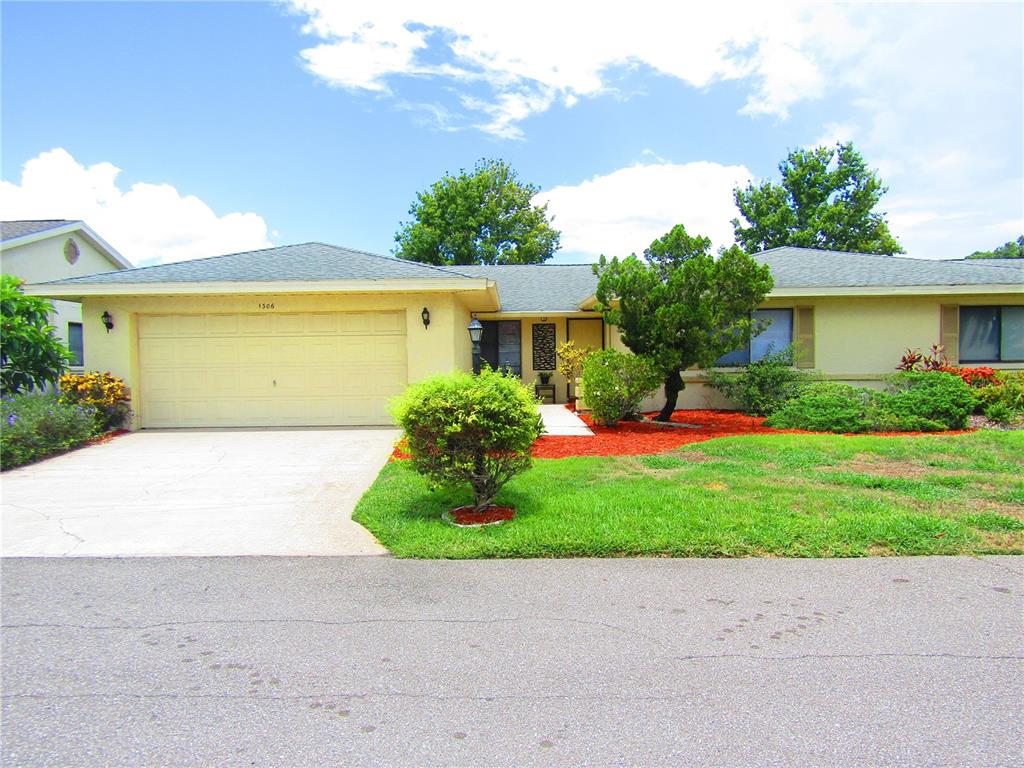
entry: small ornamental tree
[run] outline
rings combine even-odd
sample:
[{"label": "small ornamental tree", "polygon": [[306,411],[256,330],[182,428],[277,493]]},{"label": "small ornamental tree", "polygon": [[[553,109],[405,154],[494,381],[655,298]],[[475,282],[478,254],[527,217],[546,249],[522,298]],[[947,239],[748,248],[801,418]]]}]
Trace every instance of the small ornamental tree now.
[{"label": "small ornamental tree", "polygon": [[582,375],[583,367],[587,358],[597,350],[591,346],[578,346],[575,341],[569,340],[558,346],[556,350],[557,360],[556,370],[568,379],[567,380],[570,384]]},{"label": "small ornamental tree", "polygon": [[50,303],[43,298],[24,295],[20,289],[22,281],[11,275],[3,274],[0,278],[0,390],[4,395],[13,394],[55,383],[73,359],[72,355],[56,335],[54,327],[49,324]]},{"label": "small ornamental tree", "polygon": [[413,464],[417,471],[439,485],[446,486],[470,485],[474,495],[474,511],[484,511],[491,505],[501,488],[511,479],[532,466],[531,447],[543,430],[535,396],[518,378],[485,367],[479,375],[457,372],[434,376],[412,385],[395,401],[394,414],[398,423],[404,430]]},{"label": "small ornamental tree", "polygon": [[666,402],[656,421],[669,421],[683,386],[681,371],[695,365],[707,369],[721,356],[744,345],[760,327],[752,318],[752,312],[771,291],[773,280],[768,266],[759,264],[736,245],[721,251],[717,258],[710,254],[711,243],[708,238],[688,235],[682,225],[677,225],[667,234],[649,246],[642,259],[634,255],[621,260],[602,257],[595,269],[599,278],[596,293],[599,309],[608,323],[618,327],[625,345],[634,353],[651,358],[663,370]]}]

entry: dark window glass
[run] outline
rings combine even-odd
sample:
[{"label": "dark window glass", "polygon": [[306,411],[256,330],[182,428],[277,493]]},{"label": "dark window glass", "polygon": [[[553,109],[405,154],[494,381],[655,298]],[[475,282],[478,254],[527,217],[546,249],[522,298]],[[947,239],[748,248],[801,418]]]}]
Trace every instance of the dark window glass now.
[{"label": "dark window glass", "polygon": [[1004,306],[1002,310],[1000,360],[1005,361],[1019,361],[1024,360],[1024,306]]},{"label": "dark window glass", "polygon": [[496,370],[500,368],[510,370],[521,377],[521,321],[515,321],[482,321],[483,331],[481,342],[481,359],[488,364],[491,368]]},{"label": "dark window glass", "polygon": [[72,365],[81,367],[84,363],[84,353],[82,324],[73,322],[68,324],[68,345],[74,359]]},{"label": "dark window glass", "polygon": [[761,320],[770,321],[770,325],[760,334],[751,340],[750,358],[753,363],[763,358],[767,354],[780,352],[792,343],[793,321],[793,313],[791,309],[768,309],[766,310],[756,310],[753,314],[755,320]]},{"label": "dark window glass", "polygon": [[792,343],[793,321],[793,309],[764,309],[754,311],[753,316],[754,320],[762,320],[770,323],[764,331],[751,339],[749,344],[720,357],[714,365],[721,367],[740,366],[762,359],[767,354],[783,350]]},{"label": "dark window glass", "polygon": [[991,362],[1000,360],[999,317],[999,307],[972,307],[960,306],[959,358],[961,362]]}]

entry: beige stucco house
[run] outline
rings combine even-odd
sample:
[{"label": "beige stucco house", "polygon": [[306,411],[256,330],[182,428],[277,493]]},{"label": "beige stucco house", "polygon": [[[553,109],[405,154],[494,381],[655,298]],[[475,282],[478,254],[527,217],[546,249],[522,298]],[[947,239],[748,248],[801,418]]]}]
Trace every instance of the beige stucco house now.
[{"label": "beige stucco house", "polygon": [[[60,220],[0,221],[0,272],[13,275],[28,283],[36,283],[131,268],[131,264],[82,221]],[[60,299],[53,302],[54,309],[50,321],[56,330],[56,334],[75,355],[75,362],[71,370],[80,372],[88,367],[96,367],[87,352],[83,340],[82,308],[79,302]]]},{"label": "beige stucco house", "polygon": [[[483,358],[514,370],[529,384],[555,367],[554,347],[567,339],[595,347],[622,347],[616,329],[605,325],[593,309],[596,280],[590,265],[563,265],[435,267],[319,243],[308,243],[171,264],[69,278],[30,286],[28,292],[64,301],[82,301],[88,365],[124,376],[132,390],[136,428],[176,427],[388,424],[388,402],[408,384],[432,373],[471,368],[471,344],[466,328],[474,315],[484,324]],[[801,349],[800,365],[814,368],[830,379],[875,384],[891,371],[906,348],[943,343],[952,358],[1003,368],[1024,368],[1024,265],[932,261],[786,247],[756,254],[775,275],[775,288],[760,312],[773,323],[764,334],[720,363],[735,366],[793,342]],[[692,370],[680,402],[681,408],[726,405]],[[564,403],[569,393],[569,382],[554,374],[554,399]],[[105,312],[113,323],[108,330],[100,319]]]}]

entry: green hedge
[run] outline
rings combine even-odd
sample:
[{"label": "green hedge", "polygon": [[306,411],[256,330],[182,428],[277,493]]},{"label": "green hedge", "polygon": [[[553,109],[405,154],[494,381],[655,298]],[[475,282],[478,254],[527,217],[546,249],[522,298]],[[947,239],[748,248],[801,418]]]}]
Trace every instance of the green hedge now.
[{"label": "green hedge", "polygon": [[889,378],[887,391],[880,391],[833,382],[812,383],[800,396],[785,402],[765,423],[776,428],[843,433],[916,431],[941,431],[966,427],[975,399],[968,385],[957,375],[937,372],[904,372]]},{"label": "green hedge", "polygon": [[80,445],[93,436],[95,425],[95,409],[91,407],[62,403],[56,394],[31,393],[3,397],[0,409],[0,464],[5,469],[13,468]]},{"label": "green hedge", "polygon": [[707,370],[709,384],[746,413],[757,416],[769,416],[790,400],[802,393],[816,378],[815,374],[792,367],[794,362],[793,348],[789,347],[779,352],[769,353],[759,360],[746,365],[740,373],[730,373],[714,370]]}]

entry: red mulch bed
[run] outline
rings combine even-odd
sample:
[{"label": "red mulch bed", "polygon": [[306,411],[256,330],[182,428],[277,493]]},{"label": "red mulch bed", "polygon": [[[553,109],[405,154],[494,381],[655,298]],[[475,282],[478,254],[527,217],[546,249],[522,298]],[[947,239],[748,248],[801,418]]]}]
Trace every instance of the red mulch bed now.
[{"label": "red mulch bed", "polygon": [[514,508],[510,507],[493,505],[480,512],[474,511],[472,506],[459,507],[449,512],[450,521],[457,525],[464,526],[486,525],[488,524],[512,520],[515,514]]},{"label": "red mulch bed", "polygon": [[754,434],[778,434],[796,431],[775,429],[762,425],[763,419],[736,412],[713,410],[680,410],[673,413],[672,422],[698,425],[699,428],[660,426],[645,422],[621,422],[614,428],[595,426],[588,413],[577,414],[594,431],[594,437],[560,436],[541,436],[534,445],[533,455],[538,458],[563,458],[573,456],[605,456],[650,454],[670,451],[681,446],[720,437]]},{"label": "red mulch bed", "polygon": [[[698,425],[699,428],[662,426],[646,422],[621,422],[614,428],[595,426],[588,413],[577,414],[594,431],[594,437],[542,435],[534,444],[533,453],[534,458],[561,458],[581,456],[612,456],[641,455],[667,452],[685,445],[722,437],[757,434],[815,434],[797,430],[780,430],[763,425],[764,418],[748,416],[737,411],[703,410],[678,410],[673,413],[672,422]],[[906,436],[926,434],[941,435],[964,434],[975,430],[968,429],[936,433],[901,432],[865,433],[877,436]],[[401,441],[392,454],[392,460],[411,458]]]}]

